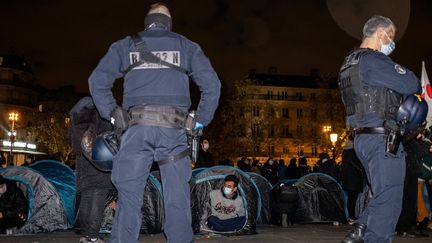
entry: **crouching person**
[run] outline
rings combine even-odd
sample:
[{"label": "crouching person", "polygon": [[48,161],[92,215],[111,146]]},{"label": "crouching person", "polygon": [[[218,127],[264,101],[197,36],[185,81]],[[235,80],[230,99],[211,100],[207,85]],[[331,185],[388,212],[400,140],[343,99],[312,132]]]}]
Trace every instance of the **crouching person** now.
[{"label": "crouching person", "polygon": [[238,187],[239,179],[234,175],[227,175],[224,180],[224,185],[221,189],[217,189],[210,192],[211,216],[208,217],[207,222],[207,226],[212,230],[221,232],[225,232],[236,231],[242,229],[246,222],[245,211],[243,203],[243,200],[238,191]]},{"label": "crouching person", "polygon": [[19,228],[23,226],[27,220],[28,202],[23,193],[17,186],[16,182],[6,179],[0,174],[0,234],[6,234],[8,229],[16,227]]},{"label": "crouching person", "polygon": [[299,203],[299,195],[298,188],[293,185],[289,185],[282,183],[274,187],[271,192],[270,204],[271,212],[271,223],[279,225],[282,225],[282,227],[287,227],[290,225],[294,225],[295,217]]}]

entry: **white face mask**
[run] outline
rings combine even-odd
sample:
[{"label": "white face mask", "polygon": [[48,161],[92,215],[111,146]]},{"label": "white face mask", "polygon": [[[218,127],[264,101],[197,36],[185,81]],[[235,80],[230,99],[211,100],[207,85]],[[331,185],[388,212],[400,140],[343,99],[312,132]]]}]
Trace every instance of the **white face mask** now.
[{"label": "white face mask", "polygon": [[273,165],[274,161],[272,160],[270,160],[269,163],[269,165]]},{"label": "white face mask", "polygon": [[387,37],[390,41],[389,43],[385,44],[384,45],[380,39],[381,47],[380,52],[381,52],[386,55],[388,56],[389,55],[394,51],[396,45],[394,41],[390,38],[386,32],[384,32]]},{"label": "white face mask", "polygon": [[204,143],[203,146],[203,150],[206,151],[209,149],[209,144],[208,143]]},{"label": "white face mask", "polygon": [[225,188],[224,186],[223,191],[225,195],[230,195],[232,193],[233,189],[226,187]]}]

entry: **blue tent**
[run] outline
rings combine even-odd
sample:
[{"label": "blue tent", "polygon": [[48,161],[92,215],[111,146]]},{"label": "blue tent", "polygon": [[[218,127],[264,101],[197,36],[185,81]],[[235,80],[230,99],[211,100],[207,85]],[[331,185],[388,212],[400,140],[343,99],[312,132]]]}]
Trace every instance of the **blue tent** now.
[{"label": "blue tent", "polygon": [[16,182],[18,186],[23,192],[29,202],[29,209],[27,221],[24,226],[18,229],[17,233],[29,233],[50,232],[56,230],[67,229],[69,226],[64,206],[59,194],[54,186],[42,175],[38,172],[28,167],[8,167],[5,169],[0,170],[0,174],[5,177],[5,178]]},{"label": "blue tent", "polygon": [[[225,234],[256,234],[256,223],[262,207],[262,202],[259,188],[248,174],[236,168],[228,166],[215,166],[213,167],[207,168],[195,174],[191,181],[191,202],[193,225],[194,232],[198,232],[201,230],[201,226],[205,223],[210,212],[210,208],[207,207],[210,197],[209,195],[211,191],[222,187],[224,178],[228,175],[235,174],[239,179],[238,190],[243,200],[243,204],[245,208],[246,216],[246,223],[241,230],[234,232],[222,232]],[[218,233],[223,233],[221,232],[215,232]]]},{"label": "blue tent", "polygon": [[251,172],[247,172],[258,187],[261,201],[261,204],[260,215],[258,215],[257,222],[259,224],[266,224],[270,223],[270,215],[271,217],[270,208],[270,195],[272,188],[272,186],[270,182],[264,177],[259,174]]},{"label": "blue tent", "polygon": [[53,160],[41,160],[31,165],[30,168],[36,171],[42,175],[54,186],[58,193],[65,209],[66,214],[68,219],[68,223],[72,225],[74,221],[75,217],[75,213],[74,206],[76,191],[76,178],[73,170],[63,163],[59,161]]}]

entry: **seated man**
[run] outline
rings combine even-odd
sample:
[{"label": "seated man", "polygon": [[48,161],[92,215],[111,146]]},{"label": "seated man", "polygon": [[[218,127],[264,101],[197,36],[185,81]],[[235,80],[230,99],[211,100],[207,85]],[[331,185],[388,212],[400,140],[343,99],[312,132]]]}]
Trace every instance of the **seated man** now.
[{"label": "seated man", "polygon": [[23,193],[17,186],[16,182],[8,180],[4,178],[0,174],[0,234],[6,234],[6,230],[10,228],[18,227],[18,228],[24,225],[27,219],[28,206],[28,202]]},{"label": "seated man", "polygon": [[224,180],[224,185],[221,189],[217,189],[210,192],[211,216],[208,217],[207,222],[207,226],[211,229],[216,231],[223,232],[236,231],[242,229],[245,223],[246,219],[245,215],[245,211],[242,198],[239,194],[237,190],[239,179],[234,175],[227,175]]}]

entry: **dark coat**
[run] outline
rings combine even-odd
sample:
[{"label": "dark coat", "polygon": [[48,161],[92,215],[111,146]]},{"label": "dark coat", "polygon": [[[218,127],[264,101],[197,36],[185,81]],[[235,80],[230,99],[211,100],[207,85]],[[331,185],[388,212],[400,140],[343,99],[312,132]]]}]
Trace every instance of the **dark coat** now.
[{"label": "dark coat", "polygon": [[210,167],[215,165],[212,154],[208,151],[205,151],[201,149],[200,148],[199,152],[196,165],[196,168],[205,167]]},{"label": "dark coat", "polygon": [[341,173],[341,180],[342,188],[345,190],[359,191],[359,192],[363,191],[364,184],[366,179],[363,166],[357,157],[355,153],[354,149],[345,149],[342,154]]},{"label": "dark coat", "polygon": [[108,121],[102,120],[92,101],[91,97],[84,97],[73,107],[70,113],[71,117],[71,125],[69,129],[69,139],[74,151],[76,158],[77,191],[79,193],[81,189],[95,188],[114,189],[114,187],[111,182],[111,173],[103,172],[98,170],[83,156],[82,152],[81,143],[84,132],[89,129],[95,134],[97,135],[112,129],[110,124]]}]

